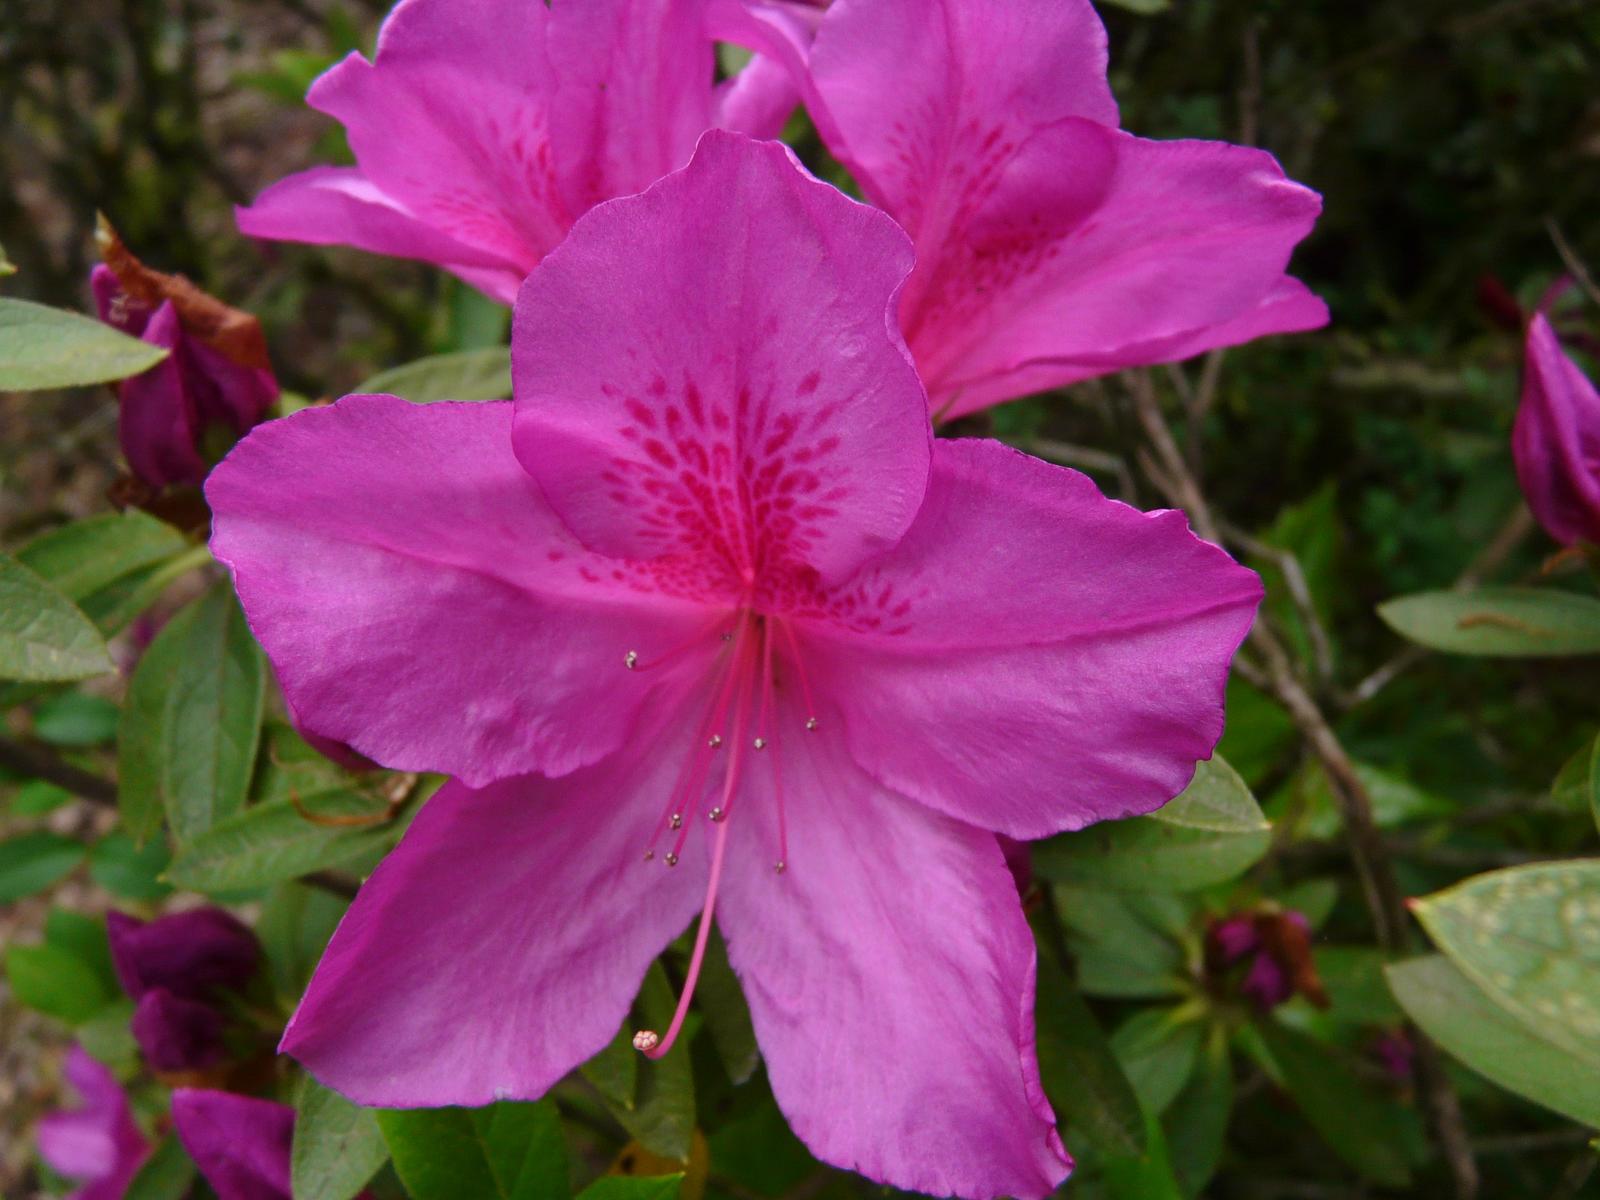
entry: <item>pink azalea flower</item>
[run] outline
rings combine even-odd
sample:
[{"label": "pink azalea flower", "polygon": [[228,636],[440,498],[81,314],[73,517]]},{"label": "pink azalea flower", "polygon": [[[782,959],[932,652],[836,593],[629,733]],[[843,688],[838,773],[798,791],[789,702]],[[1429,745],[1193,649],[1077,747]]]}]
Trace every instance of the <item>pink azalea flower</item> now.
[{"label": "pink azalea flower", "polygon": [[178,1139],[220,1200],[291,1200],[291,1156],[294,1110],[286,1105],[227,1092],[199,1089],[178,1089],[172,1096],[172,1116]]},{"label": "pink azalea flower", "polygon": [[[937,417],[946,418],[1130,366],[1173,361],[1268,334],[1315,329],[1327,322],[1327,309],[1305,286],[1283,273],[1293,247],[1309,232],[1321,206],[1317,194],[1288,180],[1271,154],[1215,141],[1147,141],[1122,131],[1106,77],[1106,33],[1088,0],[838,0],[827,10],[809,50],[806,102],[829,149],[852,171],[868,198],[896,218],[916,243],[917,267],[902,297],[901,322]],[[789,62],[807,57],[791,36]]]},{"label": "pink azalea flower", "polygon": [[1564,350],[1543,312],[1534,315],[1528,329],[1522,398],[1513,431],[1512,446],[1517,474],[1530,509],[1549,534],[1563,544],[1586,543],[1600,545],[1600,394]]},{"label": "pink azalea flower", "polygon": [[1329,1003],[1312,959],[1310,926],[1304,915],[1296,910],[1271,911],[1235,915],[1213,922],[1206,932],[1206,956],[1208,973],[1216,979],[1237,974],[1233,969],[1242,962],[1248,962],[1241,979],[1233,979],[1230,984],[1261,1013],[1267,1013],[1301,993],[1321,1008]]},{"label": "pink azalea flower", "polygon": [[319,167],[282,179],[237,213],[239,228],[248,235],[322,245],[337,244],[439,264],[494,298],[511,303],[524,276],[561,240],[576,218],[599,201],[636,192],[686,162],[700,133],[714,125],[774,137],[796,102],[796,88],[782,65],[759,56],[734,78],[715,85],[710,0],[594,0],[550,6],[545,0],[402,0],[383,24],[373,62],[354,52],[314,82],[307,102],[344,124],[357,167]]},{"label": "pink azalea flower", "polygon": [[806,175],[780,145],[709,132],[686,170],[588,214],[523,286],[513,328],[515,404],[411,404],[392,396],[354,396],[256,430],[210,478],[215,546],[300,718],[387,766],[453,773],[363,889],[334,938],[282,1044],[325,1082],[365,1105],[443,1105],[537,1096],[613,1038],[652,959],[701,913],[682,1004],[666,1031],[640,1031],[635,1045],[659,1057],[678,1035],[714,916],[741,976],[778,1103],[818,1157],[901,1187],[961,1196],[1044,1196],[1069,1167],[1038,1080],[1033,1038],[1034,945],[996,834],[1032,838],[1157,808],[1183,787],[1221,733],[1226,669],[1261,596],[1257,578],[1190,532],[1180,512],[1144,513],[1102,497],[1089,479],[988,441],[933,441],[922,391],[893,315],[913,254],[894,222]]},{"label": "pink azalea flower", "polygon": [[84,1102],[80,1108],[51,1113],[38,1123],[37,1138],[40,1156],[57,1172],[83,1185],[70,1194],[69,1200],[120,1200],[150,1152],[151,1146],[135,1122],[125,1094],[110,1071],[80,1047],[74,1045],[65,1063],[65,1077]]}]

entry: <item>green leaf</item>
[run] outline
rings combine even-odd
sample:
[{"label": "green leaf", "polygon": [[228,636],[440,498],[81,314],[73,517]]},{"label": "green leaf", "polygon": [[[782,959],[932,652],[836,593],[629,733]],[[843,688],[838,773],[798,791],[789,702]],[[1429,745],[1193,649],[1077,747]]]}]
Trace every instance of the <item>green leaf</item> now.
[{"label": "green leaf", "polygon": [[142,373],[166,358],[168,351],[119,332],[103,322],[78,314],[12,298],[0,298],[0,391],[19,391],[70,387],[111,381]]},{"label": "green leaf", "polygon": [[1105,1154],[1137,1157],[1145,1151],[1146,1126],[1136,1094],[1087,1004],[1054,961],[1042,957],[1038,965],[1035,1019],[1039,1067],[1044,1088],[1063,1123],[1083,1134],[1094,1146]]},{"label": "green leaf", "polygon": [[1378,606],[1378,615],[1401,635],[1428,648],[1462,654],[1493,656],[1540,656],[1600,653],[1600,599],[1553,589],[1505,587],[1460,591],[1435,591],[1403,596]]},{"label": "green leaf", "polygon": [[1100,824],[1034,844],[1032,865],[1041,878],[1139,891],[1187,891],[1234,879],[1261,858],[1269,845],[1271,827],[1240,777],[1219,757],[1199,764],[1190,787],[1152,816]]},{"label": "green leaf", "polygon": [[113,833],[97,842],[90,851],[89,872],[92,879],[114,895],[128,900],[153,901],[169,895],[172,889],[160,879],[171,858],[164,839],[154,838],[141,847],[126,833]]},{"label": "green leaf", "polygon": [[228,584],[224,581],[187,607],[164,628],[142,658],[130,684],[119,737],[119,795],[124,826],[140,842],[158,829],[163,812],[181,844],[242,809],[249,788],[261,723],[266,675],[264,661]]},{"label": "green leaf", "polygon": [[14,264],[9,261],[3,246],[0,246],[0,277],[6,277],[15,274],[17,269]]},{"label": "green leaf", "polygon": [[376,1117],[398,1174],[412,1200],[547,1200],[568,1195],[568,1166],[558,1115],[551,1100],[534,1103],[500,1103],[477,1109],[449,1108],[376,1112]]},{"label": "green leaf", "polygon": [[352,1200],[366,1185],[390,1156],[374,1110],[359,1107],[307,1076],[303,1077],[297,1090],[291,1158],[292,1195],[298,1200]]},{"label": "green leaf", "polygon": [[0,842],[0,903],[9,903],[44,890],[70,873],[85,858],[85,847],[75,840],[47,831],[36,831]]},{"label": "green leaf", "polygon": [[181,1200],[188,1195],[195,1180],[196,1169],[177,1137],[171,1136],[163,1141],[134,1177],[123,1196],[123,1200]]},{"label": "green leaf", "polygon": [[11,557],[0,552],[0,678],[33,682],[67,682],[95,676],[115,669],[103,640],[90,619],[54,587]]},{"label": "green leaf", "polygon": [[1480,875],[1415,903],[1414,910],[1440,950],[1499,1006],[1600,1071],[1600,859],[1516,867]]},{"label": "green leaf", "polygon": [[1153,15],[1169,11],[1172,0],[1105,0],[1109,4],[1140,15]]},{"label": "green leaf", "polygon": [[505,304],[492,300],[477,290],[457,280],[452,280],[449,301],[449,329],[447,350],[456,351],[497,348],[503,350],[510,323],[511,311]]},{"label": "green leaf", "polygon": [[92,966],[67,948],[46,943],[37,945],[12,945],[5,950],[4,957],[7,979],[14,998],[22,1004],[73,1025],[90,1019],[112,998]]},{"label": "green leaf", "polygon": [[55,810],[73,799],[72,794],[56,785],[40,780],[33,780],[18,788],[9,805],[10,812],[21,817],[38,817]]},{"label": "green leaf", "polygon": [[658,1177],[607,1176],[593,1182],[579,1194],[578,1200],[673,1200],[681,1194],[682,1174]]},{"label": "green leaf", "polygon": [[[582,1069],[601,1092],[614,1116],[632,1136],[653,1153],[682,1162],[688,1158],[695,1121],[695,1100],[690,1057],[685,1053],[671,1053],[658,1060],[645,1059],[630,1047],[632,1032],[639,1029],[666,1030],[677,1004],[662,964],[654,963],[645,977],[634,1008],[610,1046]],[[630,1067],[622,1064],[623,1049],[632,1058]],[[630,1090],[625,1082],[630,1069],[635,1079]]]},{"label": "green leaf", "polygon": [[46,943],[68,952],[91,968],[99,980],[106,995],[115,996],[120,989],[112,961],[106,929],[103,921],[67,909],[52,908],[46,916],[45,933]]},{"label": "green leaf", "polygon": [[721,935],[714,932],[709,940],[695,996],[705,1017],[706,1027],[730,1080],[736,1085],[748,1081],[760,1064],[760,1055],[750,1015],[737,977],[730,966]]},{"label": "green leaf", "polygon": [[1391,989],[1408,1015],[1426,1034],[1460,1062],[1504,1088],[1591,1127],[1600,1127],[1600,1072],[1591,1061],[1576,1057],[1497,1005],[1441,954],[1390,965],[1386,970]]},{"label": "green leaf", "polygon": [[83,604],[91,595],[131,573],[169,560],[189,549],[191,544],[173,527],[141,511],[133,508],[125,512],[101,514],[47,531],[35,537],[17,551],[17,559],[52,584],[75,603]]},{"label": "green leaf", "polygon": [[504,345],[434,355],[383,371],[369,378],[354,390],[358,393],[390,393],[417,403],[428,403],[447,400],[476,401],[508,399],[511,395],[510,353]]},{"label": "green leaf", "polygon": [[109,742],[115,737],[119,715],[118,707],[104,698],[74,691],[68,691],[48,699],[38,705],[33,714],[33,734],[44,742],[63,747],[91,747]]},{"label": "green leaf", "polygon": [[[345,789],[302,800],[299,809],[289,800],[257,804],[221,821],[181,846],[166,873],[167,881],[177,887],[213,893],[269,886],[318,870],[383,852],[398,839],[399,826],[385,820],[387,803],[362,793]],[[365,819],[380,823],[355,827],[319,824],[313,817],[326,820]]]},{"label": "green leaf", "polygon": [[131,1029],[131,1020],[135,1011],[134,1001],[120,994],[99,1008],[91,1017],[74,1027],[74,1037],[89,1054],[121,1076],[130,1076],[141,1067],[141,1053]]},{"label": "green leaf", "polygon": [[1107,1196],[1111,1200],[1181,1200],[1181,1194],[1170,1161],[1162,1127],[1154,1117],[1146,1115],[1146,1150],[1138,1156],[1108,1158],[1102,1167]]},{"label": "green leaf", "polygon": [[1058,912],[1068,931],[1071,947],[1077,958],[1079,988],[1087,995],[1127,998],[1156,998],[1180,994],[1183,990],[1184,951],[1168,932],[1137,906],[1141,894],[1111,892],[1092,887],[1057,885],[1053,889]]},{"label": "green leaf", "polygon": [[[1330,839],[1339,836],[1344,826],[1344,818],[1325,771],[1318,763],[1311,763],[1296,777],[1297,786],[1281,791],[1269,806],[1275,822],[1289,824],[1295,837]],[[1370,796],[1374,822],[1381,828],[1392,828],[1406,823],[1450,816],[1457,811],[1457,805],[1425,791],[1397,776],[1358,761],[1354,768]]]},{"label": "green leaf", "polygon": [[1388,1187],[1406,1187],[1410,1181],[1410,1146],[1417,1136],[1414,1113],[1364,1087],[1339,1055],[1318,1040],[1268,1020],[1257,1026],[1260,1043],[1270,1057],[1269,1071],[1278,1077],[1309,1122],[1334,1152],[1364,1177]]},{"label": "green leaf", "polygon": [[264,902],[256,926],[256,932],[263,945],[276,995],[289,1001],[298,1000],[335,928],[348,907],[348,900],[322,889],[291,882],[274,889]]},{"label": "green leaf", "polygon": [[1398,1023],[1400,1014],[1394,1003],[1384,976],[1386,960],[1383,950],[1367,946],[1318,946],[1314,950],[1315,967],[1330,999],[1330,1008],[1319,1018],[1347,1026],[1386,1026]]},{"label": "green leaf", "polygon": [[1168,1109],[1163,1120],[1169,1158],[1183,1196],[1199,1197],[1219,1166],[1224,1150],[1228,1123],[1233,1103],[1233,1072],[1226,1038],[1213,1036],[1211,1043],[1199,1057],[1194,1073]]},{"label": "green leaf", "polygon": [[1145,1112],[1153,1117],[1162,1114],[1182,1090],[1193,1073],[1203,1034],[1202,1026],[1192,1019],[1186,1019],[1174,1008],[1146,1008],[1129,1017],[1112,1036],[1110,1044]]}]

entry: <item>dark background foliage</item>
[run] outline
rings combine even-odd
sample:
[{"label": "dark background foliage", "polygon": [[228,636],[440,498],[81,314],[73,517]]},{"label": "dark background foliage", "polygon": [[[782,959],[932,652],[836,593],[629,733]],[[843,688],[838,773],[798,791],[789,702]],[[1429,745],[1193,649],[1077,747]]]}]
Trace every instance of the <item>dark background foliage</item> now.
[{"label": "dark background foliage", "polygon": [[[1486,869],[1591,850],[1595,830],[1549,799],[1551,779],[1600,723],[1592,660],[1484,660],[1409,651],[1373,614],[1380,600],[1474,575],[1505,583],[1535,578],[1552,547],[1523,514],[1507,448],[1521,357],[1515,305],[1530,308],[1571,259],[1600,265],[1600,5],[1590,0],[1176,0],[1102,9],[1112,37],[1112,78],[1127,128],[1147,136],[1224,138],[1259,143],[1326,198],[1323,218],[1294,267],[1333,309],[1328,330],[1229,352],[1207,411],[1184,410],[1172,376],[1154,374],[1209,499],[1270,582],[1268,616],[1304,664],[1313,691],[1355,760],[1408,791],[1381,823],[1404,891],[1420,895]],[[308,81],[348,49],[369,47],[384,6],[374,0],[0,0],[0,244],[19,269],[7,294],[83,309],[95,213],[105,212],[137,254],[262,317],[281,381],[309,399],[337,395],[384,366],[501,337],[500,312],[432,269],[341,250],[253,244],[234,232],[230,208],[289,171],[345,154],[338,128],[299,102]],[[1280,832],[1247,890],[1284,899],[1311,880],[1338,884],[1323,941],[1370,946],[1373,934],[1338,830],[1297,824],[1327,788],[1289,721],[1266,695],[1236,684],[1224,752],[1255,789]],[[99,510],[118,466],[112,402],[101,390],[0,396],[0,544]],[[1254,1066],[1240,1062],[1225,1159],[1207,1195],[1256,1199],[1369,1195]],[[1114,381],[1014,405],[993,414],[991,430],[1030,450],[1089,470],[1109,492],[1149,508],[1166,502],[1141,468],[1139,427]],[[1573,1196],[1582,1185],[1584,1139],[1552,1115],[1463,1075],[1463,1101],[1488,1196]],[[700,1119],[734,1181],[783,1177],[781,1192],[730,1182],[729,1196],[868,1194],[866,1185],[812,1172],[763,1098],[704,1090]],[[0,995],[0,1193],[28,1186],[25,1128],[49,1094],[39,1066],[61,1036]],[[93,912],[110,902],[99,880],[70,877],[49,900]],[[1448,1194],[1439,1157],[1418,1153],[1411,1195]],[[0,916],[8,941],[40,925],[46,901],[33,898]],[[76,834],[105,829],[106,816],[68,806],[49,819]],[[0,836],[38,823],[11,791],[0,802]],[[1096,1013],[1112,1027],[1138,1006],[1097,998]],[[10,712],[12,733],[34,732],[35,713]],[[1308,604],[1295,602],[1287,572],[1303,574]],[[1548,585],[1582,587],[1579,576],[1556,574]],[[1600,334],[1593,304],[1580,322]]]}]

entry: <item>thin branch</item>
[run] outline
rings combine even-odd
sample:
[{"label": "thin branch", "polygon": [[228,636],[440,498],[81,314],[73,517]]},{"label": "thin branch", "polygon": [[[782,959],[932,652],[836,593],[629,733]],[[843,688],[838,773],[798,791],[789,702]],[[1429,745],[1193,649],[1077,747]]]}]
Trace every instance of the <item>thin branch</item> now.
[{"label": "thin branch", "polygon": [[[1406,906],[1375,819],[1371,797],[1353,762],[1327,720],[1298,677],[1288,653],[1266,623],[1257,620],[1247,640],[1263,670],[1268,689],[1285,708],[1323,768],[1342,813],[1351,856],[1381,947],[1392,952],[1404,951],[1411,937]],[[1451,1172],[1458,1200],[1470,1200],[1478,1194],[1479,1178],[1457,1097],[1444,1071],[1438,1049],[1419,1031],[1412,1031],[1416,1048],[1419,1086],[1436,1140]],[[1183,507],[1202,536],[1220,544],[1220,527],[1203,493],[1190,472],[1159,406],[1149,373],[1137,370],[1127,376],[1136,412],[1159,462],[1173,501]]]},{"label": "thin branch", "polygon": [[1600,290],[1587,266],[1577,254],[1565,237],[1558,223],[1551,217],[1547,216],[1544,223],[1557,252],[1569,272],[1592,302],[1600,306]]},{"label": "thin branch", "polygon": [[69,763],[45,747],[21,743],[7,738],[0,738],[0,766],[28,777],[44,780],[93,803],[112,806],[117,803],[117,789],[114,783]]}]

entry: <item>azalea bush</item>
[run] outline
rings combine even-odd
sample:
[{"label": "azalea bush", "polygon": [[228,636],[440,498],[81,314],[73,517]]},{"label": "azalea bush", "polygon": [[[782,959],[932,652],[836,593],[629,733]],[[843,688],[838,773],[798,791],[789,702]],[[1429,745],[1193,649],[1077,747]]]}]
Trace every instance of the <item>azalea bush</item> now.
[{"label": "azalea bush", "polygon": [[392,9],[253,2],[217,9],[129,0],[115,14],[22,12],[4,35],[10,193],[0,208],[0,385],[14,430],[0,537],[0,900],[5,901],[1,1190],[91,1200],[958,1197],[1580,1196],[1600,1164],[1600,715],[1589,657],[1600,652],[1600,240],[1592,84],[1600,17],[1576,3],[1395,9],[1034,0],[405,0]]}]

